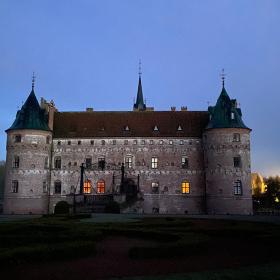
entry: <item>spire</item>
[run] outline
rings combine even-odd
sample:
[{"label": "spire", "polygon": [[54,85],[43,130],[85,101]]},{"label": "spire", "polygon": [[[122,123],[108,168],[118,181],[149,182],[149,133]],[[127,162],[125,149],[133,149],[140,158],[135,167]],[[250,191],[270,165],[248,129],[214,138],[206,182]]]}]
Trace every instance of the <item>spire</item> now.
[{"label": "spire", "polygon": [[33,71],[32,80],[32,91],[34,91],[35,79],[36,77]]},{"label": "spire", "polygon": [[225,82],[225,77],[226,75],[223,67],[221,74],[220,74],[222,81],[222,88],[224,88]]},{"label": "spire", "polygon": [[139,62],[139,70],[138,74],[139,74],[138,86],[136,102],[133,107],[134,111],[144,111],[146,110],[146,106],[144,102],[142,87],[141,74],[142,76],[141,61],[140,59]]}]

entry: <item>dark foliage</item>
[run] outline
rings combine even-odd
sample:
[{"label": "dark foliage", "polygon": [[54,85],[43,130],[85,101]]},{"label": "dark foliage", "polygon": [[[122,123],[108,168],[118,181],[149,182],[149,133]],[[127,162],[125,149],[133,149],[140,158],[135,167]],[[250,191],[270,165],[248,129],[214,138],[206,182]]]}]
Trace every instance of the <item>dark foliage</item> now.
[{"label": "dark foliage", "polygon": [[55,207],[55,211],[54,209],[55,214],[69,214],[70,205],[65,201],[61,201],[57,203]]}]

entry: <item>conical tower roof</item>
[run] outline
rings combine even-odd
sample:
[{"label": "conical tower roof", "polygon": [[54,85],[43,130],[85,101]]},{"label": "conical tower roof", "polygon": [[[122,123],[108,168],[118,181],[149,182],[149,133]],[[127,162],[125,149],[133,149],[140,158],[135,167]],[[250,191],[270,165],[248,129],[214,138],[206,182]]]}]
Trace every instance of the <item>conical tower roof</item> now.
[{"label": "conical tower roof", "polygon": [[138,88],[136,102],[134,105],[134,110],[144,111],[146,110],[146,106],[144,102],[142,87],[141,77],[139,74]]},{"label": "conical tower roof", "polygon": [[48,118],[47,114],[45,110],[41,108],[35,95],[35,93],[33,88],[24,104],[20,110],[18,110],[15,120],[10,128],[6,130],[6,132],[10,130],[28,129],[41,130],[49,131],[50,130],[48,126]]},{"label": "conical tower roof", "polygon": [[240,108],[237,108],[237,103],[235,99],[230,99],[229,95],[228,94],[223,84],[223,87],[215,106],[210,106],[208,109],[210,116],[210,120],[206,128],[206,129],[217,128],[244,128],[249,129],[244,123],[242,119],[242,113]]}]

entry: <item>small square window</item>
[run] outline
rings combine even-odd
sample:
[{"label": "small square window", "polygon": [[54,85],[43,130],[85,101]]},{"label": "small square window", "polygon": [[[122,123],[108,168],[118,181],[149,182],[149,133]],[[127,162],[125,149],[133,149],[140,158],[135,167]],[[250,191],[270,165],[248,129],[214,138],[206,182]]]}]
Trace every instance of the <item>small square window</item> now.
[{"label": "small square window", "polygon": [[15,135],[15,143],[20,143],[21,141],[21,135]]},{"label": "small square window", "polygon": [[92,145],[94,145],[94,140],[91,140],[90,143]]},{"label": "small square window", "polygon": [[153,139],[152,141],[151,139],[149,142],[150,145],[153,145],[154,143]]}]

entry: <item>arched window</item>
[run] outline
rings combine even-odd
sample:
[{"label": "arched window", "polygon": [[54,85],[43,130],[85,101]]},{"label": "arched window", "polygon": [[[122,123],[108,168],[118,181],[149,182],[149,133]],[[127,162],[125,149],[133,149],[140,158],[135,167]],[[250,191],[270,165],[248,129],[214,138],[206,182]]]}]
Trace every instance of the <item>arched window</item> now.
[{"label": "arched window", "polygon": [[190,183],[187,181],[183,181],[181,186],[182,190],[182,194],[189,194],[190,192]]},{"label": "arched window", "polygon": [[61,181],[57,181],[59,180],[55,181],[54,186],[55,190],[55,194],[61,194]]},{"label": "arched window", "polygon": [[103,180],[99,180],[97,183],[97,193],[101,194],[105,193],[105,181]]},{"label": "arched window", "polygon": [[84,185],[83,190],[84,194],[90,194],[91,192],[91,181],[87,179],[84,183]]}]

